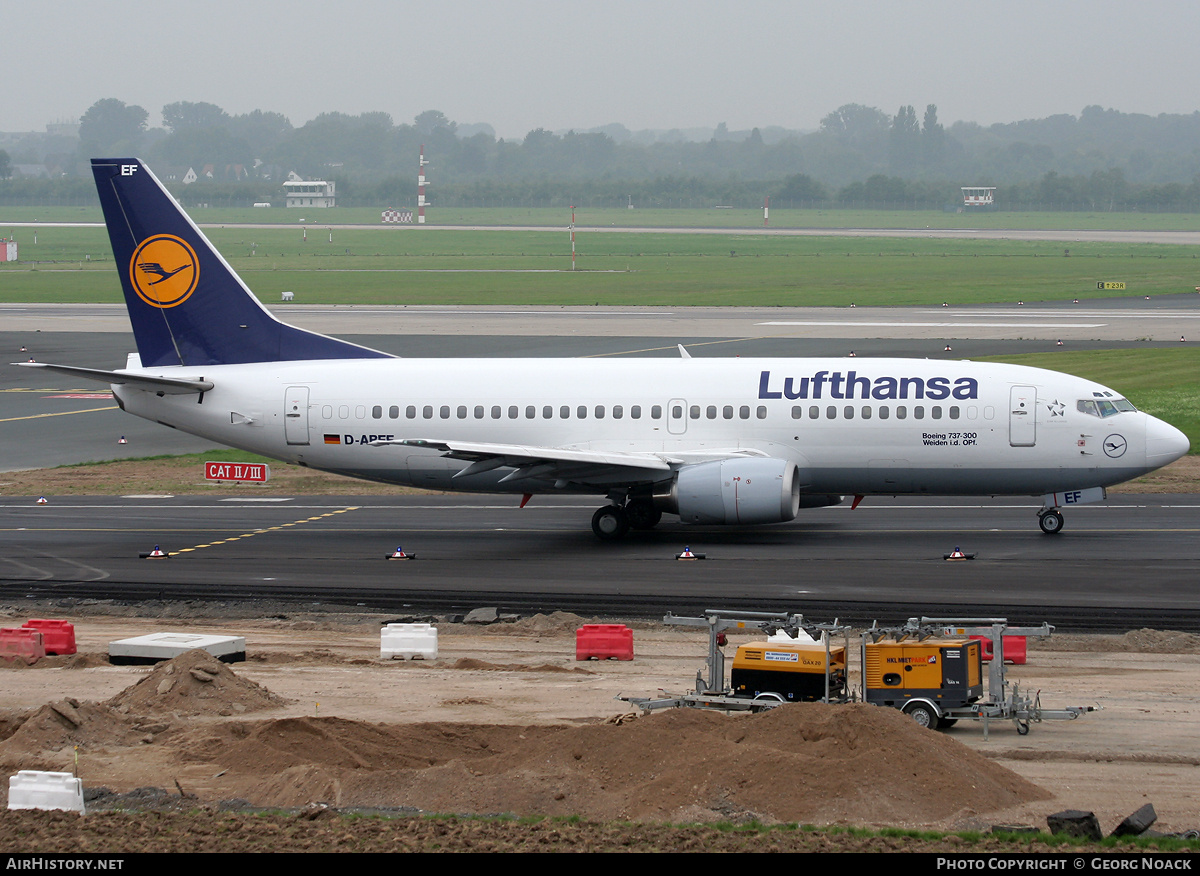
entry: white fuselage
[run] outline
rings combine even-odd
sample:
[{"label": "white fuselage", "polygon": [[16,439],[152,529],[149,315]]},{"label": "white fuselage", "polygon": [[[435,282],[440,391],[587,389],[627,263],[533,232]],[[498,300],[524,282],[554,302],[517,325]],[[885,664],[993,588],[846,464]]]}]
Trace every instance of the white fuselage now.
[{"label": "white fuselage", "polygon": [[[215,386],[200,397],[113,387],[126,411],[215,441],[306,466],[390,483],[467,491],[533,492],[554,489],[554,482],[499,484],[509,468],[450,479],[467,464],[430,448],[371,443],[407,439],[471,441],[660,456],[676,467],[740,452],[795,462],[804,493],[885,494],[1033,495],[1111,485],[1156,469],[1187,452],[1187,439],[1176,429],[1135,409],[1099,415],[1083,404],[1120,396],[1088,379],[1022,366],[939,360],[878,359],[399,359],[301,361],[141,370],[158,376],[203,377]],[[604,485],[558,483],[561,490],[605,493]]]}]

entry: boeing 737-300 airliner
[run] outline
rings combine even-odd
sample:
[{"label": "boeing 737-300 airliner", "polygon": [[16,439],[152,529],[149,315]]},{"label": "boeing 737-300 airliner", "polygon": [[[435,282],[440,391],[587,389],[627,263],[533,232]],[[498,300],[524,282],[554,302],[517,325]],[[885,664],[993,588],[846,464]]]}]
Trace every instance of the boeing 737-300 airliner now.
[{"label": "boeing 737-300 airliner", "polygon": [[1105,487],[1152,471],[1188,453],[1189,441],[1177,428],[1139,411],[1116,391],[1087,379],[1024,366],[915,359],[588,359],[406,359],[286,325],[266,310],[146,166],[138,159],[94,159],[92,166],[138,349],[121,370],[105,371],[40,363],[22,363],[109,382],[122,409],[161,424],[290,463],[377,481],[441,490],[518,494],[573,493],[608,497],[591,522],[602,540],[655,526],[665,511],[688,524],[766,524],[792,520],[801,508],[837,504],[847,495],[1028,495],[1041,497],[1040,527],[1048,535],[1061,531],[1063,506],[1104,499]]}]

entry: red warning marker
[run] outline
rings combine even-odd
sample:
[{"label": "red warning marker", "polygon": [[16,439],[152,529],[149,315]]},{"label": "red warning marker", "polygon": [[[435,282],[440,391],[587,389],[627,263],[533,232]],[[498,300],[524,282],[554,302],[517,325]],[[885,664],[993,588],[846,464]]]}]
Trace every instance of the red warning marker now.
[{"label": "red warning marker", "polygon": [[46,497],[41,496],[37,499],[36,504],[40,505],[44,505],[48,504]]},{"label": "red warning marker", "polygon": [[119,445],[123,445],[127,444],[127,440],[126,440],[125,436],[122,435],[119,439],[118,443]]},{"label": "red warning marker", "polygon": [[152,559],[169,558],[169,555],[165,552],[161,550],[160,546],[156,544],[151,552],[139,554],[139,557],[145,559]]},{"label": "red warning marker", "polygon": [[398,546],[394,552],[386,557],[386,559],[393,560],[405,560],[416,559],[416,554],[406,554],[403,550],[401,546]]},{"label": "red warning marker", "polygon": [[960,547],[956,546],[952,552],[944,555],[944,560],[951,561],[973,560],[976,556],[976,554],[967,554],[961,551]]},{"label": "red warning marker", "polygon": [[691,551],[690,547],[685,546],[684,551],[676,556],[676,560],[701,560],[706,559],[706,555],[701,553],[699,554]]}]

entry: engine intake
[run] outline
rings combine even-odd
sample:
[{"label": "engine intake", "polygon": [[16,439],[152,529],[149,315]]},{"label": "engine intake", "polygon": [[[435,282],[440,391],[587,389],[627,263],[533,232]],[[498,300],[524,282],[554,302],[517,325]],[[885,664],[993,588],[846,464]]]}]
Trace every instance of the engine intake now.
[{"label": "engine intake", "polygon": [[680,469],[664,491],[655,490],[654,504],[667,512],[678,514],[682,523],[728,525],[785,522],[795,518],[800,507],[799,472],[795,463],[775,458],[737,458],[689,465]]}]

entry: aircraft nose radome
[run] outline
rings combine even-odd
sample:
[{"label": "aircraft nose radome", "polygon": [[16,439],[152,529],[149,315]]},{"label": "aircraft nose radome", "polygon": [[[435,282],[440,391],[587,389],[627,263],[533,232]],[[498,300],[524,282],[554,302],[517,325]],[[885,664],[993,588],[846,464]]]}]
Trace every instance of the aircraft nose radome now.
[{"label": "aircraft nose radome", "polygon": [[1190,448],[1190,441],[1183,432],[1167,423],[1154,417],[1148,417],[1146,428],[1146,450],[1147,464],[1157,468],[1168,464],[1187,454]]}]

